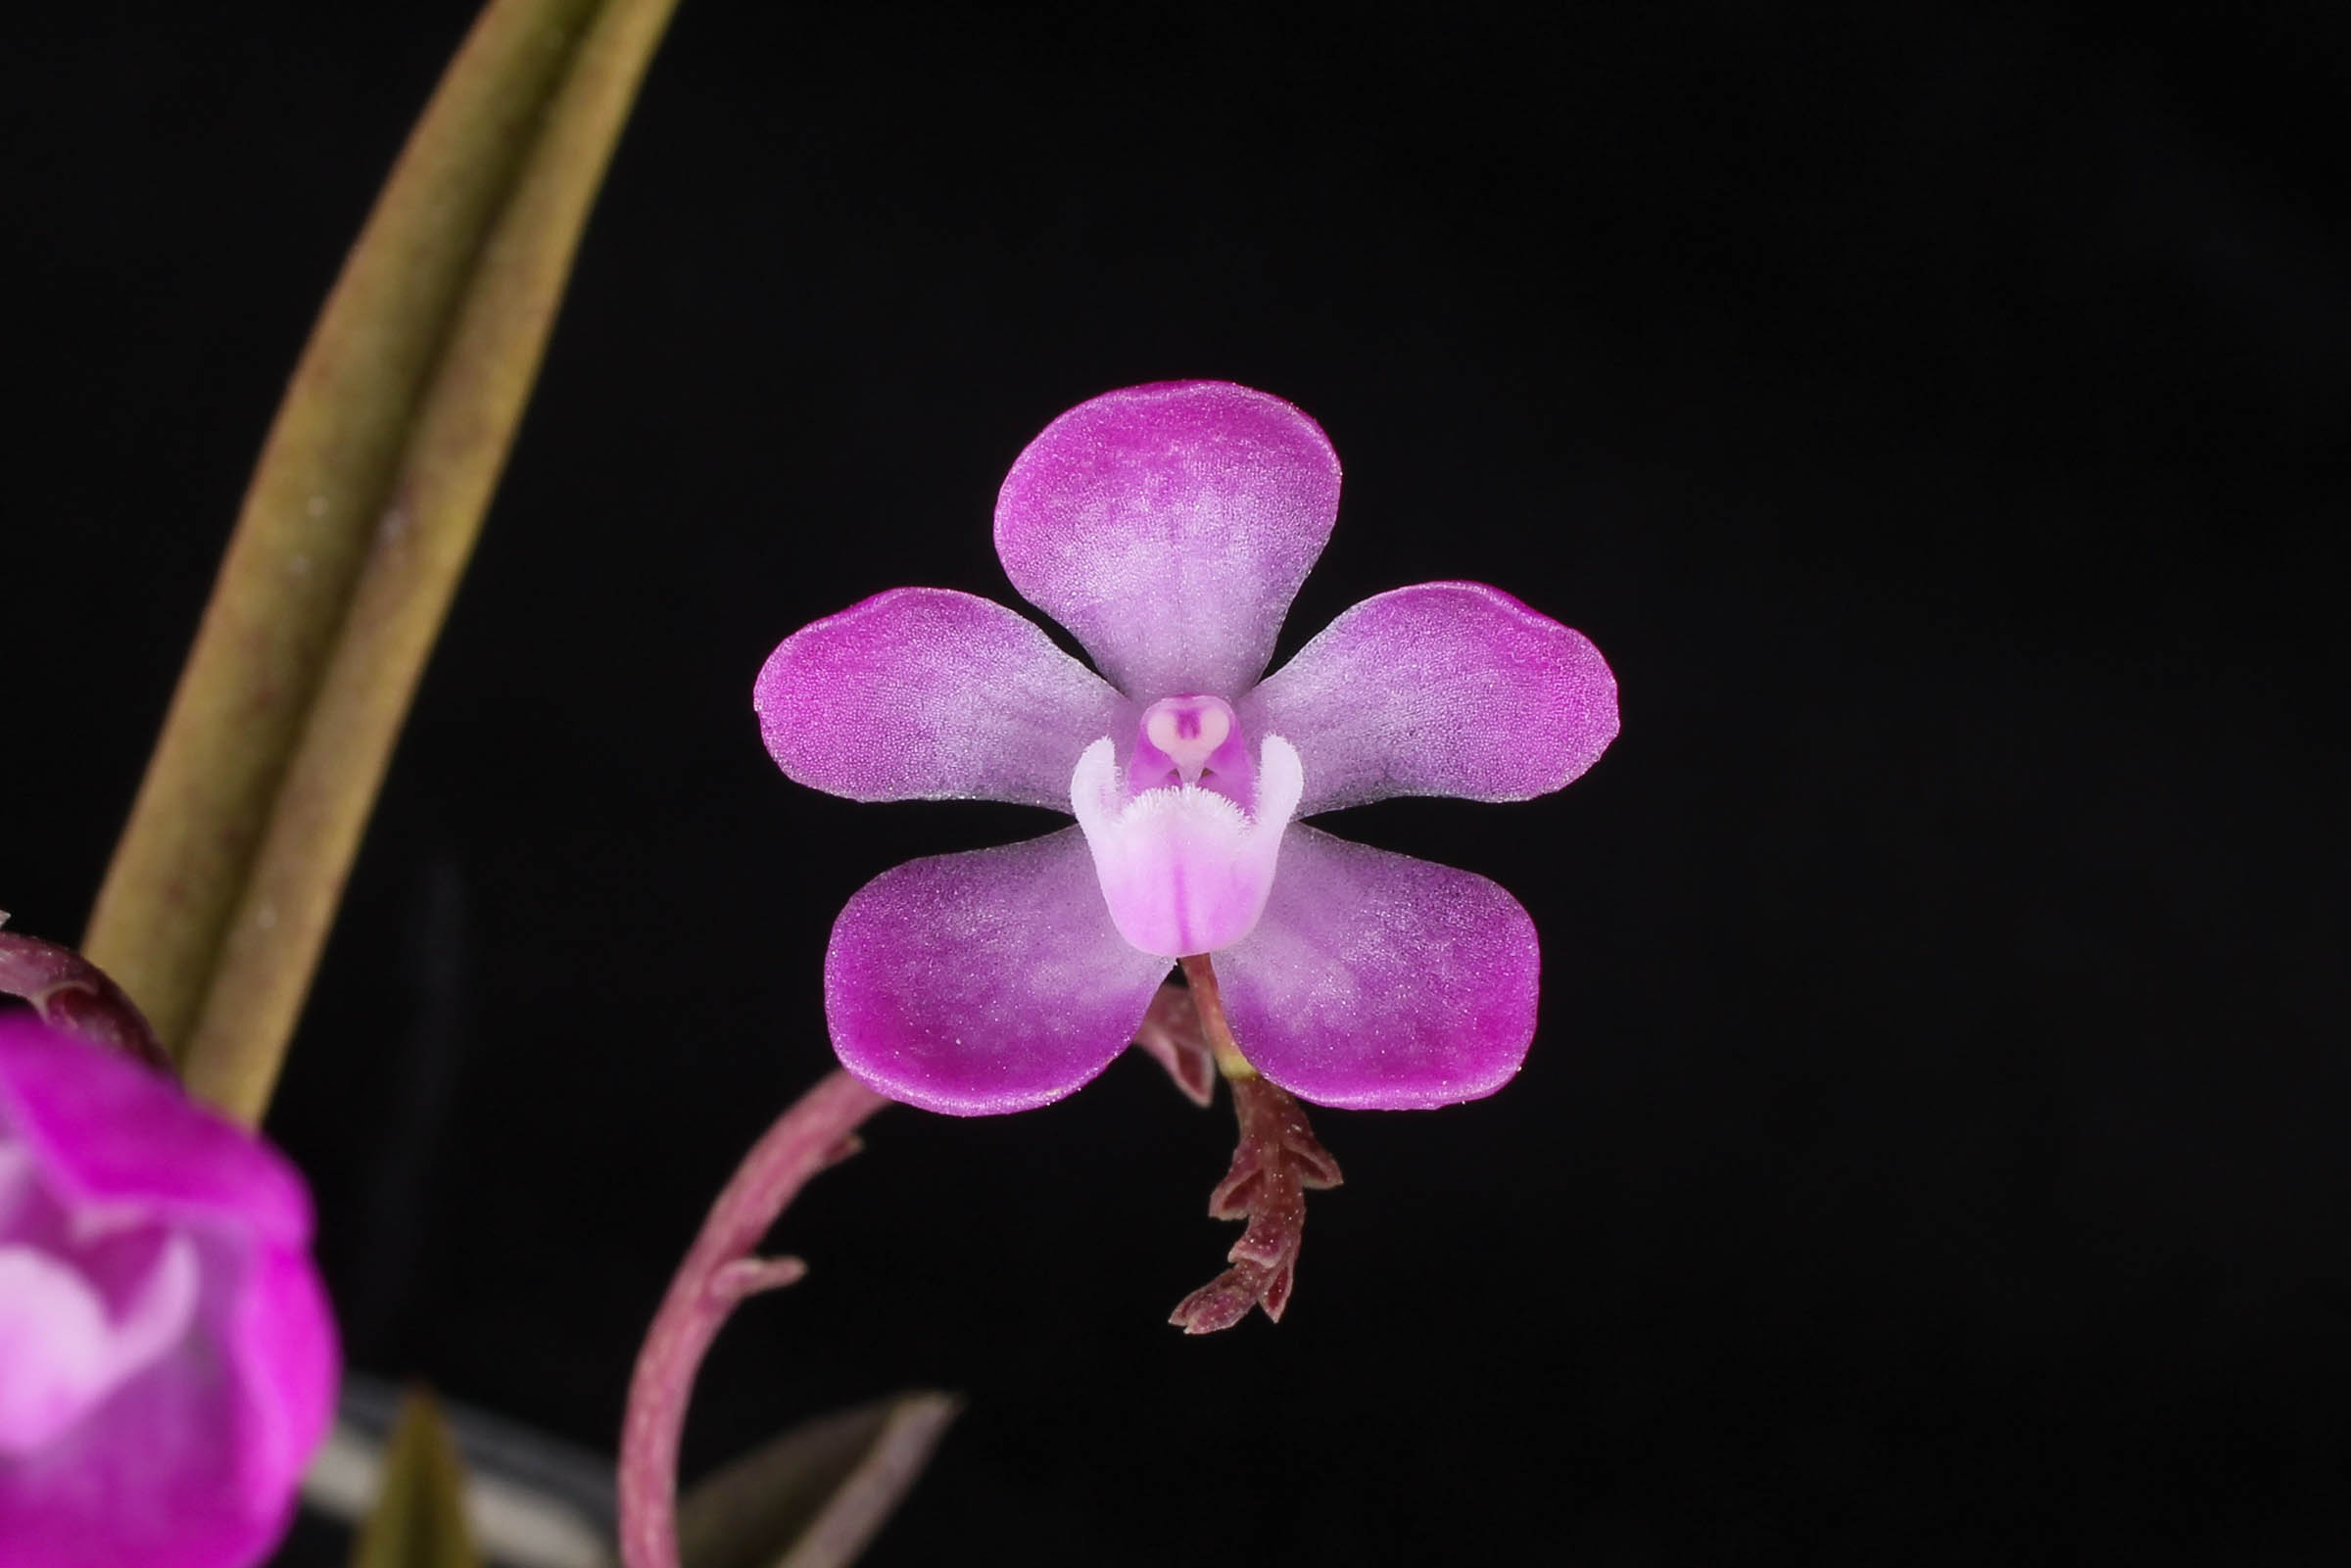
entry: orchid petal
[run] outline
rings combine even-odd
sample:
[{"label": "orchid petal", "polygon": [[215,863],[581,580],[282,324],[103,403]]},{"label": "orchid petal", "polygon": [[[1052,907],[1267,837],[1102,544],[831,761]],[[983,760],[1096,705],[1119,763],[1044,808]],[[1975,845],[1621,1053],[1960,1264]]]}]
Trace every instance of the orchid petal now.
[{"label": "orchid petal", "polygon": [[1033,1108],[1062,1098],[1096,1075],[1131,1042],[1170,963],[1131,947],[1114,928],[1081,832],[1074,827],[1043,837],[990,849],[919,859],[885,872],[854,894],[835,925],[825,966],[827,1015],[837,1053],[846,1069],[880,1093],[928,1110],[958,1115],[990,1115]]},{"label": "orchid petal", "polygon": [[0,1533],[27,1568],[216,1568],[258,1561],[287,1529],[299,1476],[332,1417],[338,1356],[332,1320],[314,1270],[299,1253],[216,1239],[203,1244],[207,1328],[124,1385],[79,1426],[42,1450],[0,1470]]},{"label": "orchid petal", "polygon": [[124,1204],[163,1220],[199,1227],[227,1223],[278,1245],[300,1249],[311,1238],[311,1207],[302,1180],[283,1157],[225,1118],[187,1100],[177,1085],[125,1056],[93,1048],[14,1017],[0,1021],[0,1122],[25,1141],[58,1196],[71,1204]]},{"label": "orchid petal", "polygon": [[224,1354],[237,1374],[238,1488],[254,1499],[289,1495],[325,1433],[335,1407],[342,1355],[332,1310],[314,1267],[300,1253],[265,1246],[253,1249],[245,1259],[240,1291],[216,1331]]},{"label": "orchid petal", "polygon": [[1003,485],[996,511],[995,546],[1009,577],[1020,594],[1074,633],[1111,682],[1139,702],[1182,692],[1238,693],[1263,673],[1290,601],[1327,541],[1336,513],[1341,470],[1320,427],[1296,407],[1269,395],[1219,381],[1139,386],[1101,396],[1059,416],[1020,454]]},{"label": "orchid petal", "polygon": [[1255,932],[1215,959],[1223,1005],[1242,1053],[1271,1081],[1318,1104],[1342,1108],[1425,1109],[1479,1098],[1500,1089],[1520,1067],[1535,1028],[1539,957],[1536,933],[1527,913],[1500,885],[1471,873],[1354,843],[1295,825],[1285,838],[1280,875]]},{"label": "orchid petal", "polygon": [[1242,724],[1253,733],[1277,732],[1289,736],[1309,763],[1302,815],[1401,795],[1441,795],[1490,801],[1524,799],[1561,787],[1591,767],[1618,732],[1616,684],[1609,668],[1589,640],[1496,589],[1477,583],[1442,581],[1395,590],[1351,606],[1238,704]]},{"label": "orchid petal", "polygon": [[124,1382],[155,1362],[185,1335],[194,1315],[200,1282],[195,1246],[186,1234],[148,1227],[138,1240],[145,1263],[115,1315],[94,1281],[72,1261],[37,1247],[0,1245],[0,1360],[10,1371],[0,1382],[0,1455],[29,1453],[52,1442]]},{"label": "orchid petal", "polygon": [[242,1429],[213,1347],[193,1336],[173,1355],[125,1385],[83,1422],[39,1451],[0,1468],[0,1530],[8,1548],[6,1562],[30,1568],[217,1568],[258,1561],[284,1533],[293,1505],[293,1485],[285,1479],[266,1491],[250,1487],[241,1463]]},{"label": "orchid petal", "polygon": [[787,774],[799,783],[856,800],[981,798],[1066,808],[1069,773],[1087,742],[1132,725],[1132,706],[1026,618],[988,599],[949,590],[911,588],[887,592],[800,630],[775,648],[756,680],[754,701],[767,749]]}]

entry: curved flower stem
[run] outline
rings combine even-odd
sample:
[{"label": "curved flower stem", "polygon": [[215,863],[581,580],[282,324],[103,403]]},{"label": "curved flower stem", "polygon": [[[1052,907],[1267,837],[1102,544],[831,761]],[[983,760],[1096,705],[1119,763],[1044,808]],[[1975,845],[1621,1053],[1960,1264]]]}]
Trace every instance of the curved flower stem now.
[{"label": "curved flower stem", "polygon": [[791,1283],[806,1270],[797,1258],[756,1258],[753,1251],[776,1217],[811,1176],[856,1151],[854,1130],[890,1101],[837,1069],[792,1104],[753,1148],[722,1191],[656,1312],[631,1378],[619,1469],[619,1540],[626,1568],[678,1568],[676,1471],[685,1416],[698,1363],[737,1304],[748,1295]]}]

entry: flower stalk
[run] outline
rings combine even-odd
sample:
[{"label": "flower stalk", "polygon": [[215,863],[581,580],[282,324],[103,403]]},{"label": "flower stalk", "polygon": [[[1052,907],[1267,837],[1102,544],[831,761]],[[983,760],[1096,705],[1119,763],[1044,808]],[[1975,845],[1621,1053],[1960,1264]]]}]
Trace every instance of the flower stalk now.
[{"label": "flower stalk", "polygon": [[756,1257],[755,1249],[775,1219],[812,1175],[857,1151],[855,1130],[890,1101],[836,1069],[792,1106],[751,1150],[720,1195],[664,1297],[635,1365],[624,1422],[619,1476],[619,1538],[626,1568],[679,1568],[676,1479],[685,1417],[697,1368],[722,1325],[745,1297],[793,1282],[806,1271],[800,1259]]},{"label": "flower stalk", "polygon": [[1230,1083],[1253,1079],[1260,1076],[1237,1046],[1223,1007],[1221,993],[1210,957],[1204,954],[1185,957],[1178,962],[1194,1000],[1199,1028],[1221,1075]]}]

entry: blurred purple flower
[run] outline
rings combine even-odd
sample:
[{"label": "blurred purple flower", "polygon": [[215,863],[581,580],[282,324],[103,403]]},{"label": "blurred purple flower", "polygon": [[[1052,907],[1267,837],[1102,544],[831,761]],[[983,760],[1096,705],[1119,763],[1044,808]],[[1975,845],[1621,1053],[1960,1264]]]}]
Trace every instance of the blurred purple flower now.
[{"label": "blurred purple flower", "polygon": [[1057,418],[1016,460],[996,505],[995,546],[1015,589],[1076,635],[1103,676],[1062,653],[1034,624],[989,600],[937,588],[891,590],[793,634],[765,662],[754,694],[766,747],[794,781],[858,800],[974,797],[1054,806],[1079,825],[1029,842],[901,864],[861,888],[837,920],[826,963],[827,1016],[842,1065],[877,1091],[934,1111],[971,1115],[1017,1111],[1056,1101],[1093,1077],[1131,1041],[1174,958],[1214,952],[1229,1025],[1251,1064],[1271,1082],[1323,1105],[1404,1110],[1491,1094],[1521,1065],[1535,1022],[1539,947],[1516,900],[1484,877],[1337,839],[1294,819],[1401,794],[1515,801],[1560,787],[1590,767],[1618,730],[1614,677],[1588,640],[1493,588],[1463,581],[1411,586],[1357,603],[1262,683],[1284,612],[1331,532],[1340,488],[1337,458],[1317,423],[1280,399],[1222,382],[1134,387],[1094,399]]},{"label": "blurred purple flower", "polygon": [[0,1559],[11,1568],[244,1568],[270,1550],[290,1521],[297,1479],[331,1417],[339,1362],[332,1318],[308,1251],[312,1219],[305,1185],[285,1160],[244,1130],[188,1100],[171,1081],[114,1050],[72,1038],[22,1013],[0,1016]]}]

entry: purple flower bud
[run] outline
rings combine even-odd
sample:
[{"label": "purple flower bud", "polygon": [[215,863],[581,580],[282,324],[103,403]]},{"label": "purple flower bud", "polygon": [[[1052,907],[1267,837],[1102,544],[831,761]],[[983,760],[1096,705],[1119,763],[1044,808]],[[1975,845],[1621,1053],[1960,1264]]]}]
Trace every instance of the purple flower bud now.
[{"label": "purple flower bud", "polygon": [[298,1477],[332,1416],[339,1358],[330,1310],[309,1253],[312,1218],[307,1190],[288,1162],[250,1133],[187,1099],[171,1081],[117,1052],[66,1036],[24,1013],[0,1016],[0,1558],[13,1568],[242,1568],[263,1558],[290,1522]]},{"label": "purple flower bud", "polygon": [[[72,1036],[121,1050],[160,1071],[172,1072],[172,1061],[138,1009],[112,979],[72,949],[0,928],[0,994],[24,998],[42,1021]],[[0,910],[0,926],[7,924],[8,913]]]}]

